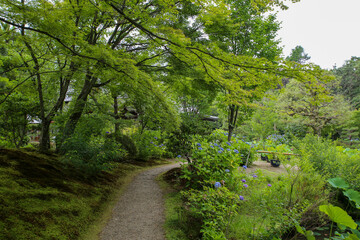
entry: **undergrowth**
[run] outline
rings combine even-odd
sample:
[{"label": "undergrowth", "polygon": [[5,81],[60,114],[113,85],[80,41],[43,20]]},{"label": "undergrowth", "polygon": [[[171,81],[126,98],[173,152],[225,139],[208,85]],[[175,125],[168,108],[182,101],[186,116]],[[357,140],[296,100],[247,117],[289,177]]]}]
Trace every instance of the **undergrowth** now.
[{"label": "undergrowth", "polygon": [[164,197],[165,199],[165,218],[166,216],[164,227],[166,235],[166,239],[173,240],[191,240],[200,239],[201,221],[188,214],[188,211],[185,211],[181,192],[180,192],[183,187],[183,183],[180,182],[179,178],[180,170],[179,168],[175,168],[159,176],[158,180],[165,193]]}]

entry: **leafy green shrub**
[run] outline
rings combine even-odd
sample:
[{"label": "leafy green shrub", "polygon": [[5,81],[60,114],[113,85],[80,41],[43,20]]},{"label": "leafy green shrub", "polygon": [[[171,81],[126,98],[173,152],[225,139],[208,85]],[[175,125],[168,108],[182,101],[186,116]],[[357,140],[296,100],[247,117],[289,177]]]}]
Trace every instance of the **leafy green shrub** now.
[{"label": "leafy green shrub", "polygon": [[121,145],[120,145],[115,142],[110,140],[106,141],[102,138],[97,138],[93,137],[91,140],[82,138],[81,136],[75,136],[63,142],[62,148],[65,152],[63,159],[63,161],[69,163],[74,166],[88,176],[92,176],[97,174],[103,170],[108,169],[111,165],[111,161],[120,161],[125,156],[125,152],[121,149]]},{"label": "leafy green shrub", "polygon": [[204,187],[203,191],[195,190],[190,190],[184,193],[184,197],[186,197],[188,206],[190,207],[190,211],[195,214],[199,216],[203,221],[203,226],[201,231],[203,235],[202,239],[226,239],[226,232],[228,231],[232,216],[236,213],[239,207],[241,201],[238,195],[232,192],[224,186],[221,186],[221,183],[217,182],[214,187]]},{"label": "leafy green shrub", "polygon": [[218,122],[204,121],[201,115],[187,112],[182,114],[181,115],[182,122],[181,123],[180,128],[167,134],[167,138],[168,140],[166,145],[169,152],[172,153],[172,156],[182,155],[186,155],[191,150],[192,144],[192,136],[194,135],[207,136],[211,134],[211,133],[219,124]]},{"label": "leafy green shrub", "polygon": [[138,153],[135,159],[145,161],[150,159],[154,159],[163,157],[166,153],[166,142],[161,136],[161,135],[160,131],[154,131],[148,130],[150,131],[145,131],[141,134],[139,133],[135,133],[132,137],[136,146],[138,150]]},{"label": "leafy green shrub", "polygon": [[134,141],[130,136],[123,134],[119,134],[113,137],[114,136],[110,134],[109,137],[111,139],[117,140],[115,141],[120,144],[124,150],[128,153],[128,157],[131,158],[136,158],[138,155],[138,149]]},{"label": "leafy green shrub", "polygon": [[299,167],[312,167],[326,178],[341,177],[351,184],[354,189],[360,190],[360,155],[357,150],[346,149],[340,146],[338,146],[332,141],[308,134],[304,139],[294,141],[294,145],[296,149],[296,153],[300,154],[301,161],[298,162]]}]

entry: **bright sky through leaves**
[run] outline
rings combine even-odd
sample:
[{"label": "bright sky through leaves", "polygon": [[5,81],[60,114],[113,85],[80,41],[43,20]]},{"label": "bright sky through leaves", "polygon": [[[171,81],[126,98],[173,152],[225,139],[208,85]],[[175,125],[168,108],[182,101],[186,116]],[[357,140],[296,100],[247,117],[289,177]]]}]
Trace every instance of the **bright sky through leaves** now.
[{"label": "bright sky through leaves", "polygon": [[289,4],[289,10],[279,12],[278,17],[279,21],[282,21],[282,28],[279,32],[278,36],[282,39],[282,45],[284,45],[284,55],[288,56],[292,49],[300,44],[311,57],[310,61],[318,65],[323,68],[332,69],[335,64],[338,68],[343,65],[344,61],[349,59],[353,56],[360,56],[360,32],[359,28],[360,20],[360,0],[301,0],[299,3]]}]

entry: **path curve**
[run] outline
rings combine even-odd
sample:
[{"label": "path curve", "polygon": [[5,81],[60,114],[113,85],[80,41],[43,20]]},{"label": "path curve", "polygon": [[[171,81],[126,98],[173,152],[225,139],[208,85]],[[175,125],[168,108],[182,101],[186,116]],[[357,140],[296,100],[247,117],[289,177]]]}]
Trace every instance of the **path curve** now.
[{"label": "path curve", "polygon": [[164,209],[164,203],[163,194],[161,189],[156,181],[158,175],[171,169],[180,166],[180,162],[175,164],[165,165],[147,170],[137,175],[129,185],[116,204],[112,212],[112,216],[100,235],[100,240],[165,240],[165,235],[163,225],[165,220]]}]

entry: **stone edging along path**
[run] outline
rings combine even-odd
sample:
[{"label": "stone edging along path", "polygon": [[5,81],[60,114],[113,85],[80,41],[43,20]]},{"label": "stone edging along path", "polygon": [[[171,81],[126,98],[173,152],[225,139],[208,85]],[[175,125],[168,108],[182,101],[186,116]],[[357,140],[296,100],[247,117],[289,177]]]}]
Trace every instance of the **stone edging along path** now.
[{"label": "stone edging along path", "polygon": [[156,181],[158,175],[171,169],[180,166],[180,163],[165,165],[150,169],[140,173],[134,179],[127,187],[112,211],[112,216],[100,234],[100,240],[165,240],[165,235],[163,225],[165,220],[164,209],[164,202],[162,190]]}]

